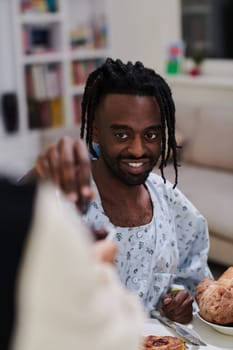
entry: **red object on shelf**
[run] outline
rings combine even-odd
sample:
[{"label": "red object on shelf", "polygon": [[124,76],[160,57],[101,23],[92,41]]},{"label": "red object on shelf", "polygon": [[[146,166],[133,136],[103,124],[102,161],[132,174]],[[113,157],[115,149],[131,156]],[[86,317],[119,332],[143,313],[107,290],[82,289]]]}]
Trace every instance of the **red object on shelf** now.
[{"label": "red object on shelf", "polygon": [[194,76],[198,76],[201,75],[201,71],[199,67],[194,67],[190,70],[189,74],[190,72],[190,75]]}]

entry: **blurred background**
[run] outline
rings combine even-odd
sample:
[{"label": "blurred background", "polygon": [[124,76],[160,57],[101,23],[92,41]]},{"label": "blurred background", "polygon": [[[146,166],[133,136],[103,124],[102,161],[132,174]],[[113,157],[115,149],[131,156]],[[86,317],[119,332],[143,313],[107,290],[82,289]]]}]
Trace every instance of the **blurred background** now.
[{"label": "blurred background", "polygon": [[[171,87],[177,107],[177,140],[183,147],[180,156],[182,167],[179,186],[198,207],[208,219],[211,233],[211,261],[221,265],[233,265],[233,217],[232,213],[233,201],[233,54],[233,0],[227,0],[39,0],[0,0],[0,98],[1,102],[0,117],[0,172],[22,176],[33,164],[37,154],[48,145],[58,139],[61,135],[68,134],[75,137],[79,136],[80,114],[80,106],[84,84],[89,73],[101,64],[107,56],[135,61],[139,60],[165,77]],[[168,177],[173,182],[173,172],[168,168]]]}]

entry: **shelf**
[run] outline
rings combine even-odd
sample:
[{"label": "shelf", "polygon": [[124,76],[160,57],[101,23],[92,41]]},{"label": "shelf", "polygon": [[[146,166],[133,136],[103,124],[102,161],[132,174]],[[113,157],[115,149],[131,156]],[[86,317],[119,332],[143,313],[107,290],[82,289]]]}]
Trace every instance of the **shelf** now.
[{"label": "shelf", "polygon": [[[60,131],[75,127],[80,124],[81,101],[84,90],[84,85],[89,74],[100,65],[109,54],[109,50],[103,46],[108,42],[108,28],[104,27],[106,31],[105,36],[100,30],[93,32],[91,19],[100,20],[107,13],[106,0],[82,0],[56,0],[57,12],[45,12],[37,13],[33,12],[21,13],[19,9],[20,0],[10,0],[12,4],[12,14],[14,33],[15,56],[19,118],[19,131],[23,136],[40,134],[44,135],[46,126],[46,133],[56,133],[57,126]],[[86,46],[79,46],[72,50],[71,46],[73,35],[77,35],[79,39],[85,36],[82,32],[83,25],[87,32]],[[39,7],[35,6],[39,11],[43,10]],[[94,33],[98,37],[95,41]],[[101,33],[106,40],[102,40]],[[77,40],[76,44],[82,42]]]},{"label": "shelf", "polygon": [[72,86],[70,89],[71,95],[76,96],[74,95],[79,96],[81,96],[82,95],[84,91],[85,85],[79,85],[77,86]]},{"label": "shelf", "polygon": [[63,18],[61,14],[59,13],[45,13],[43,14],[25,14],[20,16],[19,19],[18,19],[21,24],[50,24],[60,22]]},{"label": "shelf", "polygon": [[54,63],[58,63],[62,61],[63,59],[63,55],[62,53],[54,52],[48,52],[50,53],[45,52],[45,53],[38,54],[24,55],[22,57],[22,63],[26,65],[33,64],[39,64]]},{"label": "shelf", "polygon": [[194,77],[187,75],[176,75],[178,76],[167,75],[166,78],[169,83],[178,85],[199,86],[214,88],[226,88],[233,89],[233,76],[228,76],[230,77],[224,76],[217,76],[203,75]]},{"label": "shelf", "polygon": [[70,59],[73,60],[92,59],[106,58],[108,56],[109,50],[107,49],[77,49],[75,50],[70,52]]},{"label": "shelf", "polygon": [[201,15],[205,14],[209,14],[211,12],[211,8],[210,4],[194,4],[194,3],[190,5],[184,5],[183,8],[183,13],[189,15],[193,15],[201,14]]}]

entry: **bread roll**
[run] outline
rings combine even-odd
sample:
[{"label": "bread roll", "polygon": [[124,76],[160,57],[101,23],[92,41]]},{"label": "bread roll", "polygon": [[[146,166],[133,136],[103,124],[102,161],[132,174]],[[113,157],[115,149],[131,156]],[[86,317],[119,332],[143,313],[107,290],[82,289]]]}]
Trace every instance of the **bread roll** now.
[{"label": "bread roll", "polygon": [[230,267],[219,277],[218,281],[221,281],[226,279],[227,280],[233,280],[233,266]]},{"label": "bread roll", "polygon": [[233,323],[233,267],[229,267],[220,277],[217,281],[209,278],[206,278],[199,283],[196,289],[196,299],[199,306],[199,312],[202,317],[208,321],[211,322],[222,325]]}]

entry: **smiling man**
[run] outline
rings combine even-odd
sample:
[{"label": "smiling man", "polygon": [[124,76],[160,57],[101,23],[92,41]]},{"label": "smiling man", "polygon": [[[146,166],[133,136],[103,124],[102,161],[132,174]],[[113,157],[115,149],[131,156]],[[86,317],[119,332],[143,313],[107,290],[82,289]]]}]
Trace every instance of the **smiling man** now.
[{"label": "smiling man", "polygon": [[[34,171],[40,177],[53,180],[69,197],[84,214],[85,219],[89,224],[111,230],[111,238],[118,243],[118,253],[116,260],[116,266],[122,282],[130,290],[138,294],[148,310],[160,308],[167,317],[185,324],[191,320],[194,289],[198,282],[210,274],[207,264],[209,244],[207,223],[200,213],[176,187],[177,181],[177,146],[175,136],[175,108],[170,89],[164,79],[152,70],[144,67],[140,62],[123,64],[120,60],[107,59],[105,63],[89,76],[83,97],[82,108],[81,138],[85,138],[87,146],[79,139],[64,138],[50,148],[37,159]],[[175,172],[175,185],[166,182],[163,169],[170,158],[173,163]],[[160,176],[151,172],[159,160]],[[173,284],[179,285],[178,292],[172,289]],[[93,157],[91,162],[89,153]]]},{"label": "smiling man", "polygon": [[150,96],[142,96],[122,94],[110,94],[105,97],[97,110],[94,126],[95,130],[96,140],[99,144],[102,156],[100,159],[101,167],[105,166],[118,178],[129,185],[140,185],[144,183],[149,173],[156,164],[161,153],[161,120],[159,107],[155,98]]}]

